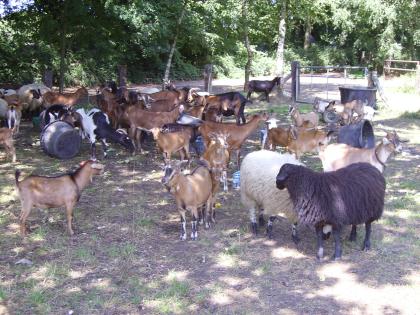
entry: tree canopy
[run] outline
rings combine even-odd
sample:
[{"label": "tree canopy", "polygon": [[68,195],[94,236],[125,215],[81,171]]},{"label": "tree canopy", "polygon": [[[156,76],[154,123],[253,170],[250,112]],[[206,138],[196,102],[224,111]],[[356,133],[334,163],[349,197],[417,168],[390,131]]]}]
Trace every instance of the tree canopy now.
[{"label": "tree canopy", "polygon": [[[2,0],[0,7],[0,82],[24,83],[39,79],[45,69],[52,69],[58,84],[60,69],[66,84],[94,84],[115,78],[117,66],[121,64],[127,65],[129,82],[159,81],[164,77],[165,68],[175,37],[177,37],[170,75],[171,79],[189,79],[199,77],[205,64],[213,63],[217,76],[243,76],[248,56],[244,38],[245,28],[253,54],[252,75],[272,75],[275,71],[275,59],[279,36],[279,22],[282,5],[286,3],[285,61],[299,60],[303,63],[317,65],[362,64],[379,70],[386,58],[420,59],[420,8],[415,0],[248,0],[246,20],[242,15],[242,1],[228,0],[71,0],[38,0],[18,1]],[[179,24],[180,14],[185,14]]]}]

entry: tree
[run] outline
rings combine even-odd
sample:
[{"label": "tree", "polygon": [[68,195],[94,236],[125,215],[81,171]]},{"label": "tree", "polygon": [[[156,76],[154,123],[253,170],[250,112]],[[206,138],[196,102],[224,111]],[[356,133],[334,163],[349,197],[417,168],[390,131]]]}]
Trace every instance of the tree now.
[{"label": "tree", "polygon": [[247,61],[245,67],[245,76],[244,91],[247,91],[251,69],[252,63],[252,59],[253,55],[249,40],[248,29],[248,0],[243,0],[242,7],[242,16],[243,28],[244,44],[246,48],[247,52]]},{"label": "tree", "polygon": [[280,15],[278,31],[278,42],[276,56],[276,76],[283,77],[284,71],[284,47],[286,35],[286,24],[287,4],[287,0],[282,0],[282,2],[280,8]]}]

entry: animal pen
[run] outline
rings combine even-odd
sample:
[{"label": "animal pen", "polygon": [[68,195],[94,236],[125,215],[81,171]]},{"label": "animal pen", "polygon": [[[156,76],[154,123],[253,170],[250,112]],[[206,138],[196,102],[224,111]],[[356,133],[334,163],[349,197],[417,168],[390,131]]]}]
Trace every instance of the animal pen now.
[{"label": "animal pen", "polygon": [[292,100],[295,102],[306,103],[313,103],[314,99],[317,97],[324,99],[340,101],[339,86],[351,86],[355,85],[362,86],[368,86],[368,71],[367,67],[359,66],[302,66],[296,61],[292,62],[291,77],[290,83],[286,83],[286,89],[290,88]]}]

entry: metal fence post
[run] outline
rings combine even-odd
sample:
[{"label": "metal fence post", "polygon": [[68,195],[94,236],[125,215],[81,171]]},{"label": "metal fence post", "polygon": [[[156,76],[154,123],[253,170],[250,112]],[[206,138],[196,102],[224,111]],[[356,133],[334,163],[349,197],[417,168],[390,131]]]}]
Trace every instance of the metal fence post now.
[{"label": "metal fence post", "polygon": [[203,73],[204,79],[204,91],[211,93],[212,89],[212,64],[209,64],[205,65]]},{"label": "metal fence post", "polygon": [[420,64],[417,64],[416,69],[416,88],[417,92],[420,92]]},{"label": "metal fence post", "polygon": [[299,62],[297,61],[292,61],[291,66],[291,72],[292,78],[291,89],[292,101],[295,102],[296,102],[298,97],[299,91],[299,85],[300,81],[299,74]]}]

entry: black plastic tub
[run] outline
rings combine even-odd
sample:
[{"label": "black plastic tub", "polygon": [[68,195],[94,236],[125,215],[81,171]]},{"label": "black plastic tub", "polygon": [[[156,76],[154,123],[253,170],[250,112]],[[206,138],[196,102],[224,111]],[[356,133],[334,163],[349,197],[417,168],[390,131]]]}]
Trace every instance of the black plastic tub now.
[{"label": "black plastic tub", "polygon": [[341,127],[338,134],[338,138],[337,143],[344,143],[353,147],[360,148],[373,148],[375,145],[375,139],[373,129],[371,123],[367,120],[363,120],[358,123]]},{"label": "black plastic tub", "polygon": [[354,100],[359,100],[368,104],[366,105],[376,109],[376,93],[377,89],[368,87],[360,86],[340,86],[339,89],[340,90],[341,102],[343,104],[350,102]]},{"label": "black plastic tub", "polygon": [[50,156],[55,157],[61,159],[71,159],[79,153],[80,149],[81,142],[81,138],[77,130],[74,129],[73,126],[66,122],[62,121],[55,121],[45,126],[41,133],[41,147],[45,153]]}]

